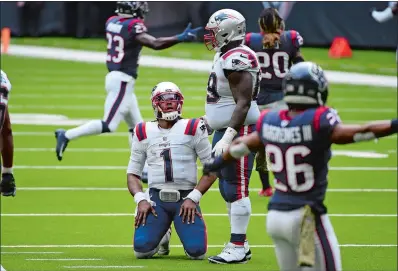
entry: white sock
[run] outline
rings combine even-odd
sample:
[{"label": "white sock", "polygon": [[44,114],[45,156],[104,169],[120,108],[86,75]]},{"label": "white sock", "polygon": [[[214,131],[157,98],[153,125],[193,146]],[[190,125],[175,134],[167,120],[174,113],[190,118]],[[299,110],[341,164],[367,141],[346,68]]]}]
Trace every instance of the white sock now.
[{"label": "white sock", "polygon": [[65,136],[70,140],[71,140],[84,136],[92,135],[101,134],[102,130],[102,121],[100,120],[93,120],[91,121],[86,123],[73,129],[67,130]]},{"label": "white sock", "polygon": [[2,171],[0,172],[5,173],[9,173],[13,174],[13,168],[11,167],[12,168],[2,167]]},{"label": "white sock", "polygon": [[143,121],[143,119],[141,113],[139,109],[138,101],[136,96],[135,93],[132,93],[131,97],[132,101],[132,105],[131,112],[132,110],[133,121],[135,124],[135,125]]},{"label": "white sock", "polygon": [[232,224],[231,221],[231,203],[230,202],[226,202],[228,214],[228,219],[229,217],[230,226]]},{"label": "white sock", "polygon": [[231,233],[234,234],[246,234],[250,218],[251,212],[251,203],[249,198],[245,196],[245,198],[239,200],[232,203],[231,204]]}]

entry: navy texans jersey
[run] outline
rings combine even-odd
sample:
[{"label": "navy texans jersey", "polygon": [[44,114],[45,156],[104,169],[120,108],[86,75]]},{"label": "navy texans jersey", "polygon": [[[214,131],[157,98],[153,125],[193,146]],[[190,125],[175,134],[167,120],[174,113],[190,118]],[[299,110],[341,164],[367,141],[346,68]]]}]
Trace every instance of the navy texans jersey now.
[{"label": "navy texans jersey", "polygon": [[283,31],[280,37],[280,42],[276,44],[274,48],[263,48],[263,35],[260,33],[250,33],[246,34],[245,45],[249,47],[256,52],[260,65],[262,73],[262,77],[260,91],[266,91],[271,92],[282,91],[282,81],[292,64],[292,60],[296,55],[300,47],[303,43],[303,39],[296,30]]},{"label": "navy texans jersey", "polygon": [[137,72],[139,55],[142,48],[142,45],[135,40],[135,37],[140,34],[148,31],[141,19],[135,18],[125,18],[118,16],[113,16],[108,19],[105,26],[107,43],[107,55],[106,59],[108,71],[121,71],[137,79]]},{"label": "navy texans jersey", "polygon": [[323,203],[327,187],[328,163],[331,157],[331,134],[335,126],[341,122],[339,117],[336,111],[327,107],[317,107],[319,108],[307,109],[290,120],[287,110],[278,111],[270,111],[264,110],[257,123],[257,130],[265,147],[267,157],[269,166],[275,177],[275,194],[270,200],[268,208],[277,210],[286,211],[297,209],[309,204],[316,213],[323,214],[327,212],[327,210]]}]

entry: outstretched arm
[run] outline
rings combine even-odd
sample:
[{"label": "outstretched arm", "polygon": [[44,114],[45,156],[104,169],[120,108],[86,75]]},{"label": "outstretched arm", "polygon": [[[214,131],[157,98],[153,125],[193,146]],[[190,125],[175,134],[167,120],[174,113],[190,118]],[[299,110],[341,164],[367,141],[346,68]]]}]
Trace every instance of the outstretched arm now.
[{"label": "outstretched arm", "polygon": [[156,38],[149,34],[145,32],[139,34],[134,38],[142,45],[155,50],[160,50],[168,48],[172,46],[181,42],[192,41],[196,39],[197,32],[202,29],[202,27],[194,28],[196,29],[191,29],[191,22],[184,31],[180,34],[170,37],[166,37]]},{"label": "outstretched arm", "polygon": [[383,137],[398,133],[398,119],[395,119],[391,121],[381,121],[371,122],[367,124],[363,125],[353,125],[339,124],[335,126],[332,132],[331,137],[331,142],[337,144],[347,144],[361,141],[365,141]]}]

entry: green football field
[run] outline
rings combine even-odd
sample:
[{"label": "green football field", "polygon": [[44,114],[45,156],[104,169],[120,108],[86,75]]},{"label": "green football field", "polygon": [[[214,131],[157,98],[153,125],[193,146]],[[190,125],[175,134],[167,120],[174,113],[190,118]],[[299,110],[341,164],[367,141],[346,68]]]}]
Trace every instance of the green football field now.
[{"label": "green football field", "polygon": [[[256,172],[251,179],[252,216],[248,232],[248,239],[252,247],[253,257],[249,264],[229,266],[213,265],[205,261],[191,261],[186,258],[178,237],[174,231],[171,239],[172,249],[170,255],[149,260],[135,260],[132,249],[134,200],[127,191],[125,172],[129,157],[128,140],[125,123],[121,125],[115,134],[83,138],[70,143],[62,163],[56,159],[54,129],[74,127],[54,122],[102,118],[105,93],[104,87],[105,65],[74,62],[25,58],[3,55],[1,68],[8,74],[13,86],[9,107],[15,121],[28,123],[37,119],[46,120],[40,125],[13,123],[15,146],[15,173],[18,189],[16,198],[1,198],[1,263],[8,271],[47,270],[141,270],[278,270],[272,243],[265,230],[266,210],[268,199],[256,196],[260,183]],[[335,155],[330,164],[329,189],[326,200],[330,216],[341,247],[343,269],[348,270],[397,270],[397,136],[377,141],[333,148]],[[390,119],[396,117],[397,90],[392,88],[353,86],[332,84],[330,88],[329,105],[337,109],[343,121],[350,123],[362,123],[368,120]],[[204,112],[207,74],[177,70],[140,67],[136,89],[142,114],[147,119],[153,118],[149,95],[154,85],[161,81],[172,81],[179,85],[185,96],[184,117],[188,118],[201,116]],[[215,186],[205,195],[201,203],[208,232],[208,256],[218,254],[229,239],[229,225],[225,204]],[[332,67],[362,67],[364,71],[374,69],[374,73],[392,74],[381,67],[395,68],[395,53],[370,53],[361,51],[353,60],[330,61]],[[309,55],[321,55],[319,59],[327,64],[327,51],[306,49]],[[91,47],[90,41],[81,41],[74,46],[86,43]],[[166,52],[178,52],[178,46]],[[190,50],[195,54],[199,47]],[[381,55],[379,64],[377,54]]]}]

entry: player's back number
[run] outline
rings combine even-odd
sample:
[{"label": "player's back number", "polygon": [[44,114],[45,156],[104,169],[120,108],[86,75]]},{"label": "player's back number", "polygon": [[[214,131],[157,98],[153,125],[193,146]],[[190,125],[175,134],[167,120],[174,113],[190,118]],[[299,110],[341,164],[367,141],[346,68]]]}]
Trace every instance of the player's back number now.
[{"label": "player's back number", "polygon": [[[280,78],[284,78],[288,71],[289,66],[289,56],[286,52],[280,51],[279,52],[275,52],[270,54],[266,52],[258,52],[256,53],[260,63],[260,66],[262,70],[262,78],[269,79],[273,77],[272,73],[268,72],[268,68],[272,67],[274,73],[276,77]],[[282,62],[282,65],[279,65],[280,62]]]},{"label": "player's back number", "polygon": [[107,43],[108,41],[107,46],[108,52],[106,57],[106,61],[108,62],[119,63],[121,62],[125,54],[124,49],[124,39],[120,35],[112,34],[108,32],[106,33]]}]

